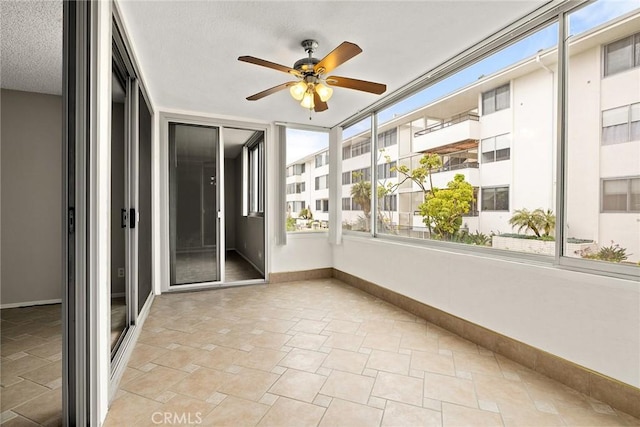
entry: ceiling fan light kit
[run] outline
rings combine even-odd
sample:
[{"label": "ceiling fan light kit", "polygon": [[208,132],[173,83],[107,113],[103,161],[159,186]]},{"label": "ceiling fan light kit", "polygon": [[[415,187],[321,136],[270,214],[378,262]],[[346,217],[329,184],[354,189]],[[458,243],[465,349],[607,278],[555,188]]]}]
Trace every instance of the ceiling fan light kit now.
[{"label": "ceiling fan light kit", "polygon": [[335,76],[324,77],[324,75],[363,51],[358,45],[346,41],[341,44],[321,60],[314,58],[313,54],[319,45],[316,40],[304,40],[301,44],[308,56],[297,61],[292,68],[250,56],[242,56],[238,58],[239,61],[251,63],[291,74],[299,80],[285,83],[247,97],[247,100],[254,101],[288,88],[291,95],[303,108],[320,112],[328,109],[327,101],[332,97],[333,89],[329,86],[335,86],[372,93],[380,95],[386,91],[386,85],[367,81]]}]

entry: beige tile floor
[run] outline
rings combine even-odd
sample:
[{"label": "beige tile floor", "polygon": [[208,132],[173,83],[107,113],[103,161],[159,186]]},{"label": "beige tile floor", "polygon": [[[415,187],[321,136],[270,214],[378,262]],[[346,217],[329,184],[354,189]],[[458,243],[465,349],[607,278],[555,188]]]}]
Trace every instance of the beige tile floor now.
[{"label": "beige tile floor", "polygon": [[196,425],[239,426],[556,426],[640,425],[640,421],[523,367],[380,300],[334,280],[315,280],[187,293],[162,295],[156,298],[107,417],[106,426]]},{"label": "beige tile floor", "polygon": [[61,338],[61,308],[60,304],[0,310],[1,357],[0,378],[0,422],[3,427],[40,425],[53,426],[61,425],[62,413],[61,386],[62,345]]}]

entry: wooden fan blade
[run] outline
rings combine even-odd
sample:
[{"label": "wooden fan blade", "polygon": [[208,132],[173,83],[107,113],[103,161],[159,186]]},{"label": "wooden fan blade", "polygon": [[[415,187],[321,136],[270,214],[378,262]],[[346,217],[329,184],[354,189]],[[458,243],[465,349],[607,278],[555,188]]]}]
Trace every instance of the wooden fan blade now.
[{"label": "wooden fan blade", "polygon": [[273,69],[279,71],[296,75],[301,74],[297,71],[289,67],[268,61],[258,58],[250,56],[241,56],[237,59],[240,61],[262,66]]},{"label": "wooden fan blade", "polygon": [[353,43],[345,41],[327,55],[314,67],[314,71],[319,74],[324,74],[329,72],[350,59],[362,52],[362,49],[357,45]]},{"label": "wooden fan blade", "polygon": [[316,112],[320,112],[324,111],[328,109],[328,107],[327,103],[321,100],[319,95],[314,90],[314,105],[315,103],[314,111]]},{"label": "wooden fan blade", "polygon": [[331,76],[326,79],[327,84],[334,86],[363,91],[380,95],[386,91],[386,85],[378,83],[367,81],[350,78],[335,76]]},{"label": "wooden fan blade", "polygon": [[290,86],[295,84],[298,82],[289,82],[279,85],[278,85],[263,91],[250,96],[246,98],[247,100],[252,101],[258,100],[267,96],[285,89]]}]

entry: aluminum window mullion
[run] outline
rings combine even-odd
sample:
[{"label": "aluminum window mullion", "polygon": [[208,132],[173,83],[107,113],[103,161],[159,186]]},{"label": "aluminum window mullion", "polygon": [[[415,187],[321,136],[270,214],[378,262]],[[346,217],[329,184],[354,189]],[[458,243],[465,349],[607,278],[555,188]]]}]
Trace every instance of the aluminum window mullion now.
[{"label": "aluminum window mullion", "polygon": [[370,231],[373,237],[377,237],[377,205],[378,207],[377,188],[378,183],[377,180],[378,176],[377,159],[377,113],[371,113],[371,134],[370,141],[371,167],[370,171],[371,187],[370,214],[371,218]]},{"label": "aluminum window mullion", "polygon": [[567,49],[567,38],[568,16],[567,12],[560,12],[558,19],[558,68],[557,77],[558,81],[557,110],[557,137],[556,178],[556,216],[555,239],[556,241],[554,259],[555,264],[560,264],[560,260],[564,253],[565,235],[565,227],[567,222],[566,207],[566,200],[567,144],[568,140],[567,129],[568,110],[567,112],[568,102],[567,80],[568,72]]}]

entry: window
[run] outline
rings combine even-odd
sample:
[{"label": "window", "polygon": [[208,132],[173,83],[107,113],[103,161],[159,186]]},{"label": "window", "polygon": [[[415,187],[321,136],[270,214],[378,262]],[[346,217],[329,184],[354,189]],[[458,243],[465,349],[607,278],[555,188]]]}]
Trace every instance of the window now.
[{"label": "window", "polygon": [[396,193],[391,195],[386,195],[381,199],[379,201],[379,209],[383,210],[384,211],[396,211],[397,209],[397,197]]},{"label": "window", "polygon": [[349,197],[343,197],[342,200],[342,210],[346,210],[347,211],[351,210],[351,198]]},{"label": "window", "polygon": [[481,140],[482,154],[482,163],[487,163],[510,159],[510,135],[508,134],[501,135]]},{"label": "window", "polygon": [[290,201],[292,202],[288,202],[288,210],[290,214],[293,214],[297,216],[298,213],[304,209],[305,209],[305,202],[303,201]]},{"label": "window", "polygon": [[640,140],[640,102],[630,105],[602,111],[602,145],[608,145],[621,143],[636,140]]},{"label": "window", "polygon": [[315,167],[317,168],[328,164],[329,160],[328,157],[330,152],[326,151],[315,156]]},{"label": "window", "polygon": [[248,171],[249,193],[249,213],[256,214],[264,214],[264,147],[263,138],[256,143],[248,147]]},{"label": "window", "polygon": [[351,184],[351,171],[347,171],[349,172],[343,172],[342,175],[342,185],[346,185]]},{"label": "window", "polygon": [[315,178],[315,190],[320,190],[328,188],[328,175],[324,175]]},{"label": "window", "polygon": [[306,183],[303,182],[299,183],[293,183],[287,184],[286,191],[287,194],[299,194],[304,192],[305,190],[305,184]]},{"label": "window", "polygon": [[640,176],[634,178],[612,179],[602,179],[602,212],[640,212]]},{"label": "window", "polygon": [[[372,161],[371,156],[362,155],[371,152],[371,115],[358,122],[348,127],[343,130],[343,147],[350,148],[351,157],[344,157],[348,160],[343,162],[341,196],[343,207],[341,214],[341,224],[344,231],[370,232],[371,228],[371,167]],[[344,199],[350,199],[350,209],[346,209],[347,203]]]},{"label": "window", "polygon": [[302,175],[305,171],[305,165],[303,162],[302,164],[298,164],[292,165],[287,168],[287,177],[294,176]]},{"label": "window", "polygon": [[[318,221],[322,224],[321,228],[325,231],[328,226],[328,214],[318,210],[314,210],[315,204],[315,199],[313,191],[320,184],[318,179],[311,180],[311,176],[319,175],[328,173],[328,158],[329,136],[328,132],[322,131],[303,130],[286,127],[286,152],[287,176],[296,176],[296,178],[287,178],[285,203],[283,205],[286,220],[285,230],[290,233],[314,231],[318,229]],[[303,209],[310,212],[302,212],[304,218],[314,219],[303,221],[297,219]],[[323,167],[322,172],[318,173],[317,167]],[[327,198],[327,190],[322,196]],[[306,178],[298,178],[301,174]],[[326,175],[320,180],[326,180]],[[323,183],[323,189],[328,187]],[[307,184],[312,187],[306,189]]]},{"label": "window", "polygon": [[351,158],[351,146],[344,146],[342,152],[342,156],[343,160]]},{"label": "window", "polygon": [[510,86],[508,83],[504,85],[492,90],[482,93],[482,114],[485,115],[511,107],[510,106]]},{"label": "window", "polygon": [[363,168],[351,171],[351,182],[354,183],[359,183],[365,181],[370,181],[371,179],[371,172],[370,168]]},{"label": "window", "polygon": [[481,192],[482,196],[482,211],[509,211],[509,186],[503,187],[483,187]]},{"label": "window", "polygon": [[397,128],[393,128],[378,135],[378,148],[382,148],[390,146],[397,144]]},{"label": "window", "polygon": [[[562,166],[566,171],[565,213],[566,217],[561,263],[606,271],[624,272],[626,268],[636,268],[640,258],[640,238],[638,218],[640,211],[640,164],[638,152],[640,145],[640,92],[636,89],[640,70],[640,33],[628,35],[627,16],[637,19],[640,15],[639,2],[628,4],[633,11],[621,9],[600,17],[597,11],[607,7],[608,2],[598,1],[568,15],[572,33],[567,49],[568,60],[567,86],[566,159]],[[594,93],[574,89],[588,81],[595,82],[605,76]],[[587,63],[572,58],[584,53],[583,47],[591,40],[590,48],[591,56]],[[575,26],[585,21],[597,25],[597,32],[589,31],[593,26],[575,32]],[[596,58],[597,46],[601,46],[601,58]],[[592,126],[601,121],[600,130]],[[599,22],[591,21],[598,16]]]},{"label": "window", "polygon": [[640,33],[639,33],[614,42],[609,44],[604,47],[604,76],[608,76],[640,66]]},{"label": "window", "polygon": [[320,199],[316,200],[316,211],[321,212],[328,212],[329,210],[329,203],[328,199]]},{"label": "window", "polygon": [[378,179],[382,179],[395,178],[397,175],[397,171],[395,170],[396,164],[396,160],[391,162],[377,165],[377,169]]},{"label": "window", "polygon": [[356,157],[371,152],[371,142],[370,138],[366,138],[368,139],[352,144],[351,149],[351,157]]}]

